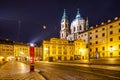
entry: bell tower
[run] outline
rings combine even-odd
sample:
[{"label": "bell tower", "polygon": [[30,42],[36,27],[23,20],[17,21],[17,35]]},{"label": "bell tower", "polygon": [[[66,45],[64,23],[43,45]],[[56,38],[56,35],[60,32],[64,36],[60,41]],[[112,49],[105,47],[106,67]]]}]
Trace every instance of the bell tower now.
[{"label": "bell tower", "polygon": [[68,33],[69,35],[68,23],[68,19],[66,15],[66,10],[64,8],[64,11],[61,22],[61,26],[60,35],[60,39],[67,39]]}]

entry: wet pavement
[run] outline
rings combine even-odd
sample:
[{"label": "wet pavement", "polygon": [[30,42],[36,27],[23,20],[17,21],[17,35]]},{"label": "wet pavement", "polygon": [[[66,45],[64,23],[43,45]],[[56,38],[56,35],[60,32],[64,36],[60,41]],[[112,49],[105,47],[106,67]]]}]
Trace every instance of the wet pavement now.
[{"label": "wet pavement", "polygon": [[34,71],[36,72],[30,72],[30,66],[20,62],[14,61],[10,61],[0,67],[0,80],[45,80],[42,75],[41,76],[38,72]]}]

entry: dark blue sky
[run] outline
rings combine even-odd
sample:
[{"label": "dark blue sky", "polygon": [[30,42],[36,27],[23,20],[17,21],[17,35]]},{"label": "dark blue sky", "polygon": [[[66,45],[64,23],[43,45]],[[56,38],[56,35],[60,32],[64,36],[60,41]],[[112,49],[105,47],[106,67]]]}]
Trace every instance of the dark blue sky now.
[{"label": "dark blue sky", "polygon": [[[84,18],[88,17],[90,26],[93,26],[102,22],[107,22],[108,19],[112,20],[115,16],[120,17],[120,0],[0,0],[0,38],[5,39],[7,38],[8,39],[23,42],[32,42],[30,41],[40,42],[44,39],[48,39],[51,37],[59,37],[60,26],[61,18],[62,17],[64,8],[66,9],[67,15],[69,20],[69,24],[75,18],[77,10],[77,8],[79,8],[81,16]],[[45,25],[47,26],[46,30],[43,29],[42,26]],[[20,26],[19,26],[18,22],[19,20],[21,21]]]}]

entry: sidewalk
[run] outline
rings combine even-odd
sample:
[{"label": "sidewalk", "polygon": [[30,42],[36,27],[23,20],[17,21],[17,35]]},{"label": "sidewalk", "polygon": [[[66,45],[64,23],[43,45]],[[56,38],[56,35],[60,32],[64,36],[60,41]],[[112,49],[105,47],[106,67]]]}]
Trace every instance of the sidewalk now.
[{"label": "sidewalk", "polygon": [[20,62],[15,62],[17,61],[13,62],[7,62],[5,65],[1,66],[0,71],[0,80],[47,80],[35,70],[35,72],[29,72],[29,65],[24,64]]},{"label": "sidewalk", "polygon": [[84,64],[97,65],[103,65],[116,66],[120,66],[120,58],[102,58],[98,59],[90,59],[89,61],[87,60],[80,60],[66,61],[57,61],[60,63],[67,63],[80,64]]}]

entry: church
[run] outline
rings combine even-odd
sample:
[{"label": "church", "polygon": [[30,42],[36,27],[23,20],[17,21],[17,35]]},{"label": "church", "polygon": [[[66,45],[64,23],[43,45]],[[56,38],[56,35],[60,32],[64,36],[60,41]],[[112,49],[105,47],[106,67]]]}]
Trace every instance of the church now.
[{"label": "church", "polygon": [[66,39],[70,41],[73,41],[79,38],[81,36],[79,34],[87,30],[88,30],[88,17],[86,20],[82,18],[79,12],[79,8],[77,11],[77,13],[75,18],[71,23],[69,28],[69,23],[68,18],[66,14],[66,10],[64,8],[64,11],[61,22],[60,38],[61,39]]},{"label": "church", "polygon": [[76,41],[78,39],[82,39],[86,44],[86,48],[88,48],[88,53],[91,58],[116,58],[120,57],[120,18],[116,17],[112,20],[109,20],[105,22],[102,22],[98,25],[91,27],[89,27],[88,22],[88,18],[84,19],[82,18],[80,14],[79,10],[78,8],[77,13],[75,18],[71,23],[69,27],[69,25],[68,16],[67,18],[66,12],[64,9],[63,15],[61,21],[61,22],[60,39],[67,39],[69,41]]}]

